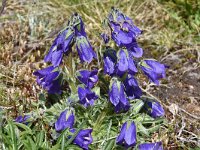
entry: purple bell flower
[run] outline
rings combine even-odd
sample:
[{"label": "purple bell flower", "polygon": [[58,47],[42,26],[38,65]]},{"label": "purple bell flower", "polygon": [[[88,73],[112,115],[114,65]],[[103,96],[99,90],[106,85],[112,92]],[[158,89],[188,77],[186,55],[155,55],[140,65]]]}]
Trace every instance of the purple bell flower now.
[{"label": "purple bell flower", "polygon": [[98,97],[95,93],[90,90],[92,89],[86,88],[78,87],[78,91],[79,101],[80,104],[84,105],[84,107],[87,107],[93,105],[95,100],[99,98]]},{"label": "purple bell flower", "polygon": [[138,148],[140,150],[163,150],[162,143],[163,142],[158,142],[154,143],[144,143],[139,145]]},{"label": "purple bell flower", "polygon": [[51,66],[46,68],[45,68],[41,70],[38,70],[33,73],[36,77],[37,75],[37,83],[41,86],[49,92],[47,93],[53,94],[57,93],[60,94],[61,92],[61,87],[59,79],[59,73],[60,75],[59,71],[54,71],[55,69],[55,67]]},{"label": "purple bell flower", "polygon": [[111,36],[112,38],[119,47],[126,47],[135,41],[136,36],[139,36],[137,35],[141,34],[141,30],[133,24],[132,20],[128,17],[121,13],[118,9],[112,8],[112,9],[108,17],[108,23],[111,29]]},{"label": "purple bell flower", "polygon": [[59,33],[57,37],[54,41],[50,49],[48,54],[45,56],[44,61],[47,62],[51,62],[55,68],[61,64],[63,55],[64,53],[68,53],[70,50],[73,42],[74,36],[74,29],[72,27],[68,26],[65,30]]},{"label": "purple bell flower", "polygon": [[112,49],[107,49],[105,53],[104,54],[104,73],[110,75],[114,75],[115,71],[115,65],[117,60],[116,51]]},{"label": "purple bell flower", "polygon": [[159,102],[155,101],[147,101],[144,107],[145,107],[145,109],[150,116],[154,118],[160,117],[164,116],[165,113],[163,108]]},{"label": "purple bell flower", "polygon": [[73,127],[74,123],[75,116],[74,116],[73,112],[72,112],[68,110],[64,110],[66,111],[63,111],[60,115],[58,119],[55,123],[55,129],[58,133],[59,132],[67,128],[71,128],[70,129]]},{"label": "purple bell flower", "polygon": [[76,46],[80,59],[82,62],[86,62],[90,63],[93,59],[94,58],[96,58],[96,53],[94,52],[92,47],[89,42],[85,36],[79,35],[81,36],[77,36],[76,39]]},{"label": "purple bell flower", "polygon": [[143,53],[143,49],[139,47],[135,39],[131,44],[127,45],[126,47],[131,55],[134,57],[138,58],[142,57]]},{"label": "purple bell flower", "polygon": [[108,43],[110,39],[108,35],[104,33],[102,33],[101,36],[105,44],[107,44]]},{"label": "purple bell flower", "polygon": [[78,76],[77,77],[79,81],[86,85],[87,88],[93,88],[96,83],[98,82],[98,74],[97,76],[98,70],[96,69],[92,71],[84,70],[82,70],[78,72]]},{"label": "purple bell flower", "polygon": [[[91,133],[92,133],[92,129],[83,129],[85,130],[80,130],[79,132],[73,141],[73,143],[77,145],[83,149],[83,150],[87,150],[90,148],[88,147],[93,141],[93,139]],[[76,131],[74,130],[70,132],[74,133]]]},{"label": "purple bell flower", "polygon": [[116,113],[125,112],[129,110],[130,106],[130,105],[127,99],[124,91],[124,87],[122,83],[120,82],[115,78],[113,78],[110,85],[109,95],[109,99],[111,103],[115,106],[115,111]]},{"label": "purple bell flower", "polygon": [[119,145],[121,145],[127,148],[132,147],[136,145],[136,127],[134,122],[125,122],[122,126],[119,136],[117,137],[116,142]]},{"label": "purple bell flower", "polygon": [[127,97],[130,99],[140,98],[141,94],[142,96],[142,91],[139,86],[137,80],[132,75],[128,74],[127,77],[124,82],[125,90]]},{"label": "purple bell flower", "polygon": [[129,17],[125,15],[121,12],[120,13],[119,9],[113,8],[112,9],[108,17],[108,20],[111,22],[115,22],[113,23],[119,24],[121,25],[121,29],[125,31],[128,31],[133,32],[131,33],[135,35],[133,36],[137,36],[141,34],[141,30],[136,26],[135,26],[133,22]]},{"label": "purple bell flower", "polygon": [[120,76],[121,76],[128,71],[131,74],[135,74],[137,71],[137,67],[136,69],[135,63],[131,56],[129,56],[131,55],[127,53],[129,52],[123,49],[121,49],[118,54],[118,61],[116,67],[117,68],[116,71],[117,69],[116,73]]},{"label": "purple bell flower", "polygon": [[28,119],[30,118],[30,115],[26,115],[22,116],[18,116],[15,120],[15,122],[27,124],[28,123],[27,120]]},{"label": "purple bell flower", "polygon": [[112,30],[111,35],[112,38],[119,47],[126,47],[126,46],[131,44],[135,39],[135,38],[131,32],[123,31],[120,27],[120,25],[113,23],[110,24]]},{"label": "purple bell flower", "polygon": [[73,15],[73,20],[72,18],[73,21],[71,25],[74,26],[75,31],[75,35],[78,36],[82,35],[82,36],[86,37],[87,35],[85,31],[85,26],[83,22],[81,17],[76,13]]},{"label": "purple bell flower", "polygon": [[159,79],[167,77],[166,76],[166,71],[165,73],[166,66],[163,64],[162,64],[155,60],[147,59],[145,61],[144,59],[141,63],[140,61],[140,66],[143,71],[145,75],[147,75],[149,79],[157,85],[159,85]]}]

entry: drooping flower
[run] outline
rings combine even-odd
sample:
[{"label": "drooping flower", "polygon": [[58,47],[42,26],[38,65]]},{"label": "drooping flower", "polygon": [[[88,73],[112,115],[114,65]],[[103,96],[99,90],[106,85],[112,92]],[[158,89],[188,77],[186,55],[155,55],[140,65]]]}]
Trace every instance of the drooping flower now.
[{"label": "drooping flower", "polygon": [[95,93],[91,91],[92,90],[88,88],[78,87],[78,91],[79,101],[80,104],[84,105],[84,107],[87,107],[93,105],[95,100],[99,98],[98,97]]},{"label": "drooping flower", "polygon": [[75,30],[75,35],[78,36],[83,35],[81,36],[87,37],[87,35],[85,31],[85,26],[82,20],[82,18],[77,14],[79,13],[75,13],[72,17],[71,24],[74,28]]},{"label": "drooping flower", "polygon": [[125,47],[130,44],[135,40],[135,36],[133,36],[133,34],[131,32],[123,31],[120,26],[119,24],[114,23],[110,23],[111,28],[112,32],[111,33],[111,37],[119,47]]},{"label": "drooping flower", "polygon": [[27,121],[30,117],[30,115],[26,115],[22,116],[18,116],[15,120],[15,122],[27,124]]},{"label": "drooping flower", "polygon": [[57,69],[56,68],[52,66],[39,70],[38,70],[33,73],[36,77],[37,75],[37,83],[41,86],[49,92],[47,93],[53,94],[57,93],[60,94],[61,92],[61,87],[59,77],[59,73],[60,75],[59,71],[53,71]]},{"label": "drooping flower", "polygon": [[128,111],[128,110],[130,107],[130,105],[127,99],[124,91],[124,87],[122,83],[115,78],[113,78],[110,85],[109,92],[109,98],[110,102],[114,105],[115,109],[116,114],[117,113],[124,112]]},{"label": "drooping flower", "polygon": [[125,122],[122,126],[120,133],[116,140],[116,143],[119,145],[121,145],[127,148],[132,147],[136,145],[136,127],[134,122]]},{"label": "drooping flower", "polygon": [[63,55],[65,53],[67,54],[71,49],[74,37],[74,31],[73,27],[69,26],[65,29],[65,30],[60,32],[57,37],[54,41],[47,55],[45,56],[44,61],[47,62],[51,62],[55,68],[61,64]]},{"label": "drooping flower", "polygon": [[71,129],[73,127],[74,123],[75,116],[74,116],[73,112],[69,111],[70,110],[66,110],[62,112],[59,117],[55,123],[55,129],[58,133],[59,132],[67,128]]},{"label": "drooping flower", "polygon": [[82,62],[86,62],[90,63],[93,59],[94,58],[96,58],[96,53],[94,52],[92,47],[89,42],[85,36],[79,35],[81,36],[77,36],[76,39],[76,46],[80,59]]},{"label": "drooping flower", "polygon": [[150,116],[154,118],[160,117],[164,116],[165,113],[163,108],[159,102],[155,101],[147,101],[144,107],[145,107],[145,109]]},{"label": "drooping flower", "polygon": [[138,58],[142,57],[143,53],[143,49],[140,47],[138,45],[135,39],[131,44],[127,45],[126,47],[131,55],[134,57]]},{"label": "drooping flower", "polygon": [[124,82],[125,90],[127,97],[130,99],[140,98],[140,97],[142,94],[142,92],[138,84],[136,79],[132,75],[128,74],[127,77]]},{"label": "drooping flower", "polygon": [[115,22],[113,23],[119,24],[121,25],[121,29],[126,30],[124,31],[129,31],[136,36],[141,34],[141,30],[136,26],[135,26],[133,22],[129,17],[125,15],[121,12],[118,10],[120,9],[112,8],[110,14],[109,12],[108,20],[111,22]]},{"label": "drooping flower", "polygon": [[158,142],[154,143],[144,143],[139,145],[138,148],[140,150],[163,150],[162,143],[163,142]]},{"label": "drooping flower", "polygon": [[84,70],[80,70],[78,73],[77,77],[79,81],[86,85],[87,88],[93,88],[94,86],[98,81],[98,74],[97,76],[98,70],[96,69],[92,71]]},{"label": "drooping flower", "polygon": [[113,75],[115,72],[115,65],[117,60],[116,51],[112,49],[107,49],[105,53],[104,51],[104,73],[109,75]]},{"label": "drooping flower", "polygon": [[110,39],[108,35],[104,33],[102,33],[101,36],[105,44],[107,44],[108,43]]},{"label": "drooping flower", "polygon": [[132,58],[128,53],[129,52],[123,49],[121,49],[118,54],[118,61],[116,67],[116,71],[117,75],[121,76],[128,71],[131,74],[135,74],[137,72],[137,68],[136,68],[134,60]]},{"label": "drooping flower", "polygon": [[[83,149],[83,150],[87,150],[90,148],[88,147],[93,141],[93,139],[91,133],[92,133],[92,129],[85,129],[83,130],[83,129],[79,131],[79,132],[73,141],[73,143],[77,145]],[[76,130],[71,131],[74,133],[75,131]]]},{"label": "drooping flower", "polygon": [[111,36],[112,38],[116,43],[119,47],[125,47],[129,45],[135,41],[136,35],[137,37],[140,33],[141,35],[141,30],[133,24],[133,22],[130,18],[126,16],[121,12],[118,9],[114,8],[113,7],[108,17],[108,23],[111,29]]},{"label": "drooping flower", "polygon": [[147,60],[144,60],[140,62],[140,66],[143,71],[145,75],[147,75],[150,80],[151,81],[155,83],[157,85],[159,85],[159,79],[167,77],[166,76],[165,69],[166,69],[165,65],[158,62],[158,61],[150,59],[145,59]]}]

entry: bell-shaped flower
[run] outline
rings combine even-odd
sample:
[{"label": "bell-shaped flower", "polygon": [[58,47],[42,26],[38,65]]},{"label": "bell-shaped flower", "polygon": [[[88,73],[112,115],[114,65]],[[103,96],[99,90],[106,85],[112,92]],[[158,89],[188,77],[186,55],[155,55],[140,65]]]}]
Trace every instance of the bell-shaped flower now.
[{"label": "bell-shaped flower", "polygon": [[144,108],[151,117],[155,118],[164,116],[165,113],[163,108],[159,102],[155,101],[146,101],[145,106],[144,104]]},{"label": "bell-shaped flower", "polygon": [[58,132],[62,131],[67,128],[71,129],[73,127],[74,123],[75,117],[73,113],[74,112],[68,111],[70,110],[66,110],[62,112],[59,117],[55,123],[55,130]]},{"label": "bell-shaped flower", "polygon": [[107,44],[108,43],[110,39],[108,35],[104,33],[102,33],[101,36],[105,44]]},{"label": "bell-shaped flower", "polygon": [[68,26],[65,30],[60,32],[57,37],[54,41],[47,55],[45,56],[44,61],[47,62],[51,62],[55,68],[61,64],[63,55],[64,53],[68,53],[70,51],[73,44],[74,35],[74,31],[73,27]]},{"label": "bell-shaped flower", "polygon": [[69,24],[74,27],[75,33],[76,36],[80,36],[81,35],[86,37],[87,36],[85,30],[85,26],[82,20],[82,19],[78,13],[73,13],[75,14],[71,17],[73,18],[71,19]]},{"label": "bell-shaped flower", "polygon": [[111,37],[119,47],[126,47],[126,46],[131,44],[135,38],[131,32],[129,32],[125,31],[120,28],[120,25],[114,23],[110,23],[111,28],[112,32],[111,33]]},{"label": "bell-shaped flower", "polygon": [[125,147],[126,148],[132,147],[136,145],[136,127],[134,122],[125,122],[122,126],[120,133],[116,140],[116,142],[117,144]]},{"label": "bell-shaped flower", "polygon": [[134,57],[138,58],[142,57],[143,53],[143,49],[139,47],[136,40],[132,40],[134,41],[130,44],[126,46],[126,47],[131,55]]},{"label": "bell-shaped flower", "polygon": [[28,122],[27,121],[30,117],[30,115],[25,115],[23,116],[18,116],[15,120],[15,122],[27,124]]},{"label": "bell-shaped flower", "polygon": [[113,75],[115,72],[115,65],[117,60],[116,51],[112,49],[107,49],[104,53],[104,73],[109,75]]},{"label": "bell-shaped flower", "polygon": [[145,143],[141,144],[138,146],[138,150],[163,150],[162,142],[157,142],[155,143]]},{"label": "bell-shaped flower", "polygon": [[117,58],[118,56],[118,61],[116,67],[116,71],[117,75],[121,76],[128,71],[128,73],[133,74],[135,74],[137,71],[137,67],[136,69],[135,63],[133,59],[130,54],[129,54],[127,50],[121,49],[118,53]]},{"label": "bell-shaped flower", "polygon": [[87,107],[93,105],[95,100],[99,98],[98,97],[95,93],[96,92],[92,92],[91,89],[88,88],[78,87],[78,91],[79,101],[80,104],[84,105],[84,107]]},{"label": "bell-shaped flower", "polygon": [[33,74],[36,76],[37,76],[37,83],[41,86],[49,92],[47,93],[53,94],[57,93],[60,94],[61,92],[61,86],[60,84],[59,73],[60,75],[59,71],[55,71],[56,69],[55,67],[51,66],[49,67],[48,67],[44,69],[35,71]]},{"label": "bell-shaped flower", "polygon": [[84,84],[85,84],[87,88],[93,88],[94,86],[98,81],[98,74],[97,76],[98,70],[96,69],[92,71],[84,70],[80,70],[77,75],[78,80]]},{"label": "bell-shaped flower", "polygon": [[113,7],[111,10],[111,11],[108,16],[108,20],[111,22],[113,22],[117,24],[120,24],[122,29],[125,30],[129,30],[136,36],[141,34],[141,30],[136,26],[135,26],[133,22],[129,17],[125,15],[120,11],[118,11],[120,10]]},{"label": "bell-shaped flower", "polygon": [[139,86],[137,80],[132,75],[128,74],[127,77],[123,83],[124,83],[125,89],[126,94],[129,99],[141,98],[139,97],[142,95],[142,91]]},{"label": "bell-shaped flower", "polygon": [[130,105],[127,99],[124,91],[124,87],[122,83],[121,82],[116,79],[118,78],[113,78],[111,81],[111,83],[109,89],[110,89],[109,92],[109,98],[110,102],[114,105],[115,109],[115,111],[116,113],[125,112],[129,110],[130,106]]},{"label": "bell-shaped flower", "polygon": [[76,39],[76,46],[80,59],[82,62],[86,62],[90,63],[93,59],[94,58],[96,58],[96,53],[94,52],[92,47],[89,42],[85,36],[79,35],[81,36],[77,36]]},{"label": "bell-shaped flower", "polygon": [[[79,131],[79,132],[73,141],[73,143],[77,145],[84,150],[88,150],[89,149],[89,145],[93,142],[93,139],[91,133],[92,133],[92,129],[83,129]],[[73,130],[73,134],[75,131],[76,130]]]},{"label": "bell-shaped flower", "polygon": [[163,64],[162,64],[155,60],[151,59],[147,59],[145,60],[144,60],[139,63],[141,68],[145,75],[147,75],[150,80],[151,81],[155,83],[157,85],[159,85],[159,79],[167,77],[166,76],[166,66]]},{"label": "bell-shaped flower", "polygon": [[125,47],[133,42],[138,35],[141,34],[141,30],[133,24],[133,22],[130,18],[126,16],[121,12],[117,9],[113,8],[112,9],[108,17],[108,23],[111,29],[111,36],[112,38],[119,47]]}]

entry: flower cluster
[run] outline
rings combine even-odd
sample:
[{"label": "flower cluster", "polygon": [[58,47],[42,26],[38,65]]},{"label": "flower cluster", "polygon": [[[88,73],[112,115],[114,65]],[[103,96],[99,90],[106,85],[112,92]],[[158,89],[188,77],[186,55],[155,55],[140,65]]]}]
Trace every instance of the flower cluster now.
[{"label": "flower cluster", "polygon": [[92,47],[90,43],[87,38],[83,21],[79,15],[75,13],[71,18],[69,22],[67,27],[59,33],[55,40],[54,40],[52,45],[47,55],[45,56],[44,61],[47,62],[51,62],[52,66],[46,68],[41,70],[39,70],[33,73],[37,78],[37,83],[42,86],[42,87],[48,91],[48,93],[53,94],[57,93],[60,94],[61,92],[61,77],[59,76],[61,71],[59,71],[59,66],[61,65],[63,58],[64,55],[68,55],[72,50],[72,46],[75,44],[81,61],[89,63],[94,59],[92,58],[96,58],[96,53],[94,52]]},{"label": "flower cluster", "polygon": [[[133,24],[132,20],[128,17],[121,13],[118,9],[113,8],[108,16],[107,20],[111,35],[101,34],[105,44],[109,42],[110,37],[115,43],[119,49],[115,50],[109,47],[105,50],[104,55],[104,73],[111,76],[111,80],[109,88],[109,99],[115,109],[115,113],[127,112],[131,106],[129,100],[139,99],[142,95],[142,91],[139,86],[135,76],[140,68],[148,78],[157,85],[159,85],[159,79],[165,78],[165,70],[166,66],[153,59],[144,59],[138,62],[138,60],[143,54],[143,50],[138,45],[136,40],[137,36],[141,34],[141,30]],[[123,146],[127,148],[132,147],[136,145],[136,126],[134,122],[127,122],[123,124],[120,133],[116,140],[116,143]],[[145,102],[144,109],[151,117],[155,118],[164,116],[164,110],[159,102],[146,100]],[[156,143],[146,143],[139,145],[138,149],[153,149],[154,147],[161,150],[162,146],[161,142]]]},{"label": "flower cluster", "polygon": [[[112,9],[108,16],[107,20],[111,35],[110,36],[117,46],[118,46],[119,50],[115,50],[108,47],[104,53],[104,73],[110,75],[112,78],[110,85],[109,96],[110,102],[114,105],[116,113],[128,111],[130,106],[128,99],[131,100],[142,97],[142,92],[135,77],[135,76],[140,68],[148,78],[153,82],[158,85],[160,79],[165,77],[165,66],[157,61],[152,59],[146,59],[139,61],[138,60],[143,54],[143,50],[138,45],[136,40],[137,36],[141,34],[141,30],[133,24],[132,20],[128,17],[120,12],[118,9],[112,8]],[[108,43],[109,35],[105,35],[103,32],[102,36],[105,42]]]}]

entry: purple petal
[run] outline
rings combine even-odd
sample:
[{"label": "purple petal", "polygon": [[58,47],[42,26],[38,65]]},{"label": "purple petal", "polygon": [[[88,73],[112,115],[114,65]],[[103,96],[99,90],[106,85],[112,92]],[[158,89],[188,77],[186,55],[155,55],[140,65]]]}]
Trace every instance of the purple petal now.
[{"label": "purple petal", "polygon": [[93,50],[90,44],[87,40],[86,37],[82,36],[78,36],[76,39],[77,43],[76,46],[79,56],[82,62],[83,61],[90,63],[93,59],[94,58],[96,58],[96,54]]},{"label": "purple petal", "polygon": [[[67,111],[69,110],[66,110],[62,112],[59,117],[55,124],[55,128],[57,132],[61,131],[67,128],[72,128],[74,124],[74,118],[75,120],[73,113],[69,112]],[[68,115],[67,117],[67,113],[71,113]]]},{"label": "purple petal", "polygon": [[117,70],[117,74],[122,75],[128,70],[128,64],[129,66],[128,61],[127,55],[124,50],[120,50],[118,54],[119,59],[118,57]]},{"label": "purple petal", "polygon": [[87,129],[83,130],[80,130],[78,134],[74,140],[73,139],[73,143],[74,143],[80,147],[84,150],[88,150],[90,148],[88,147],[93,141],[93,139],[91,135],[92,129]]},{"label": "purple petal", "polygon": [[125,134],[126,134],[127,122],[126,122],[122,125],[119,136],[116,138],[116,143],[120,145],[122,145],[124,140]]},{"label": "purple petal", "polygon": [[136,144],[136,127],[134,122],[131,122],[131,123],[126,132],[125,135],[124,139],[125,139],[127,146],[128,147],[135,146]]},{"label": "purple petal", "polygon": [[115,106],[119,103],[120,99],[120,93],[119,95],[120,91],[120,90],[116,81],[114,81],[111,86],[111,88],[109,94],[109,98],[111,103]]},{"label": "purple petal", "polygon": [[144,73],[144,74],[148,76],[151,81],[158,85],[159,85],[159,79],[164,78],[166,77],[165,70],[165,65],[164,65],[160,63],[155,60],[152,60],[148,59],[150,60],[145,60],[140,63],[141,64],[140,66]]},{"label": "purple petal", "polygon": [[162,143],[163,142],[158,142],[154,143],[144,143],[139,145],[138,148],[140,150],[163,150]]}]

